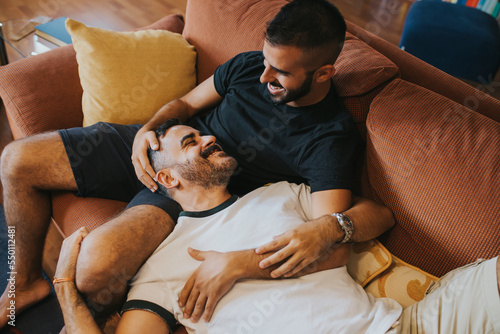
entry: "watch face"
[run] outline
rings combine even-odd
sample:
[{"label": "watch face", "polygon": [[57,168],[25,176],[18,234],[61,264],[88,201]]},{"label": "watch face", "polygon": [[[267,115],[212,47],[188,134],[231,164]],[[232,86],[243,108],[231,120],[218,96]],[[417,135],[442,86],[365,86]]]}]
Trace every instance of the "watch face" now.
[{"label": "watch face", "polygon": [[350,218],[345,215],[342,215],[341,217],[342,223],[346,228],[351,229],[353,228],[353,224]]}]

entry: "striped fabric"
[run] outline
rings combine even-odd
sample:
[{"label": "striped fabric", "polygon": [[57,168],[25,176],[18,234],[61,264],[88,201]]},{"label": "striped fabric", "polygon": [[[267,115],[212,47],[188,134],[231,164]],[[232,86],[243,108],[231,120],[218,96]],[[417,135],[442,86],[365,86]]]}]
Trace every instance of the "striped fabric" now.
[{"label": "striped fabric", "polygon": [[390,252],[410,263],[436,276],[440,276],[452,269],[466,264],[480,258],[492,258],[500,253],[500,124],[437,94],[397,78],[385,88],[372,103],[367,121],[368,138],[366,158],[367,182],[363,187],[393,210],[398,224],[380,239]]}]

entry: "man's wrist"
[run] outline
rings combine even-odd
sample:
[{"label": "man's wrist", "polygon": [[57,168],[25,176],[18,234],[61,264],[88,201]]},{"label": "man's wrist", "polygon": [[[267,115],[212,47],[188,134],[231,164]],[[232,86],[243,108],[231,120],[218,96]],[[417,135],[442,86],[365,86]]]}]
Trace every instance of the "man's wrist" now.
[{"label": "man's wrist", "polygon": [[147,123],[143,125],[138,131],[138,133],[145,133],[150,131],[154,131],[157,129],[151,124]]},{"label": "man's wrist", "polygon": [[258,263],[255,258],[258,256],[253,249],[248,249],[250,250],[245,250],[232,252],[233,254],[233,259],[234,263],[232,267],[235,269],[231,272],[234,276],[235,281],[242,279],[257,278],[257,272],[256,268],[258,268]]},{"label": "man's wrist", "polygon": [[338,224],[337,224],[340,228],[342,230],[343,234],[342,241],[341,239],[340,243],[344,243],[348,242],[351,238],[354,231],[354,226],[352,221],[350,217],[342,213],[334,213],[330,215],[336,219]]},{"label": "man's wrist", "polygon": [[57,295],[61,297],[66,294],[71,294],[77,291],[76,284],[74,281],[69,281],[59,284],[57,284],[53,285],[55,291]]},{"label": "man's wrist", "polygon": [[335,244],[339,243],[343,240],[345,235],[344,231],[340,226],[336,217],[332,215],[324,215],[327,226],[329,229],[330,241],[331,247]]},{"label": "man's wrist", "polygon": [[276,269],[279,266],[275,265],[265,269],[260,268],[259,263],[266,258],[273,254],[271,253],[260,255],[255,253],[255,249],[246,250],[235,252],[237,257],[237,265],[235,265],[235,276],[236,280],[243,279],[265,279],[272,278],[270,274],[272,270]]}]

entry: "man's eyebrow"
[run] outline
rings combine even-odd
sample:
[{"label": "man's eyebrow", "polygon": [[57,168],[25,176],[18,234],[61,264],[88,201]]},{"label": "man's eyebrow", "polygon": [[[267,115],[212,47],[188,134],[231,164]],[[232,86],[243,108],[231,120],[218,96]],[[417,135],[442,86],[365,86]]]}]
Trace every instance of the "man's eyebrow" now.
[{"label": "man's eyebrow", "polygon": [[284,75],[290,75],[290,72],[285,71],[277,68],[271,65],[270,66],[271,68],[277,72]]},{"label": "man's eyebrow", "polygon": [[195,133],[193,132],[191,133],[190,133],[182,137],[180,141],[181,148],[185,146],[185,144],[188,139],[192,139],[195,138]]},{"label": "man's eyebrow", "polygon": [[[290,75],[291,73],[287,71],[279,69],[272,65],[268,62],[269,66],[275,71],[281,74],[286,75]],[[268,60],[265,58],[264,56],[264,60]]]}]

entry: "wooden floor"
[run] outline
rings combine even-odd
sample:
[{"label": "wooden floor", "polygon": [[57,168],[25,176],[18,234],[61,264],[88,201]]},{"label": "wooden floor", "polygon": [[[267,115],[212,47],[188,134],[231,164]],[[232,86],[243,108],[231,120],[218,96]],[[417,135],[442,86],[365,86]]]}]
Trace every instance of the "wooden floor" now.
[{"label": "wooden floor", "polygon": [[[115,30],[125,30],[144,26],[168,14],[175,13],[184,14],[187,0],[146,0],[142,1],[126,0],[2,0],[0,6],[0,21],[18,18],[33,18],[40,15],[56,18],[62,16],[66,16],[82,22],[88,25]],[[335,0],[334,2],[343,14],[346,19],[368,30],[393,43],[398,44],[404,20],[409,6],[414,1],[408,0]]]}]

